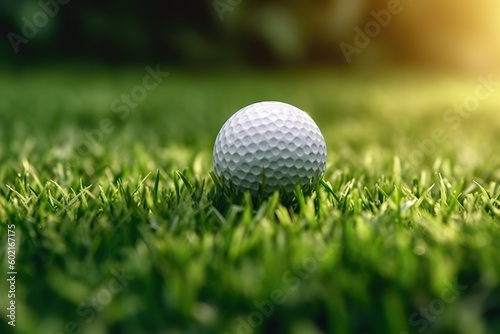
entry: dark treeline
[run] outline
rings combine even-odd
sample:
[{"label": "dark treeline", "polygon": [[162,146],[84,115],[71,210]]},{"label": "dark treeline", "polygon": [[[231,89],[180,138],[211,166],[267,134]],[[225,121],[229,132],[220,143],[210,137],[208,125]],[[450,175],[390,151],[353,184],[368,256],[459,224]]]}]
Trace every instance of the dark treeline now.
[{"label": "dark treeline", "polygon": [[75,60],[105,62],[116,64],[141,61],[159,61],[179,64],[197,65],[255,63],[259,64],[294,63],[317,61],[322,59],[329,62],[342,60],[335,34],[330,36],[311,26],[313,13],[343,0],[314,1],[312,5],[303,1],[192,0],[185,1],[131,0],[18,0],[14,1],[0,0],[0,25],[3,37],[0,46],[0,59],[16,62],[38,62]]},{"label": "dark treeline", "polygon": [[384,62],[434,63],[440,66],[473,67],[479,65],[487,67],[498,60],[497,47],[500,43],[497,31],[497,18],[487,14],[495,12],[500,6],[491,4],[477,5],[470,0],[458,3],[453,0],[412,2],[408,0],[187,0],[180,1],[134,0],[0,0],[0,26],[3,37],[0,46],[0,61],[31,63],[78,61],[118,64],[140,62],[166,62],[183,66],[240,65],[254,64],[268,66],[280,64],[335,64],[339,65],[362,64],[374,65]]}]

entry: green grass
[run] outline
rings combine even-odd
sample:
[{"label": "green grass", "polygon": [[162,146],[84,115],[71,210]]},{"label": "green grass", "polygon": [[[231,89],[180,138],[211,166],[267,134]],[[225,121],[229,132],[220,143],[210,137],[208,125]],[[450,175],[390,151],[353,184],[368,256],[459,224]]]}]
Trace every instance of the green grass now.
[{"label": "green grass", "polygon": [[[498,147],[500,136],[500,92],[495,93],[455,130],[442,119],[445,110],[474,93],[477,81],[411,73],[375,75],[327,71],[306,73],[191,73],[172,71],[170,76],[122,121],[109,109],[112,101],[141,83],[146,71],[46,70],[3,73],[0,80],[0,162],[1,269],[7,273],[7,225],[15,224],[17,245],[16,332],[23,333],[156,333],[252,333],[248,329],[238,332],[241,319],[259,321],[257,305],[274,298],[273,310],[253,332],[306,334],[321,333],[498,333],[500,329],[500,159]],[[247,196],[231,202],[214,184],[210,176],[212,142],[223,123],[236,109],[260,100],[282,100],[307,110],[323,131],[328,147],[328,169],[316,193],[306,198],[300,192],[291,206],[282,205],[278,196],[256,203]],[[103,118],[109,118],[115,127],[87,156],[77,154],[83,131],[95,130]],[[410,156],[438,127],[446,133],[446,140],[433,146],[416,164]],[[116,273],[123,271],[134,278],[108,301],[109,285]],[[8,285],[0,282],[0,307],[6,314]],[[440,315],[412,318],[415,312],[435,306]],[[13,332],[2,315],[1,332]],[[453,281],[462,287],[450,296]],[[97,298],[98,302],[92,308],[87,301]]]}]

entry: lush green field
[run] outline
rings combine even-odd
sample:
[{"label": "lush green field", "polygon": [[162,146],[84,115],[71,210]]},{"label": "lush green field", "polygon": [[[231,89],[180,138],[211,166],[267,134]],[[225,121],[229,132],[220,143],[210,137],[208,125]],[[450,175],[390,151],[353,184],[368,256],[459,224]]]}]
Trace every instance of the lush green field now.
[{"label": "lush green field", "polygon": [[[16,255],[16,333],[299,333],[500,333],[500,181],[500,89],[483,100],[471,114],[452,114],[446,110],[474,95],[480,80],[397,72],[374,74],[315,71],[306,73],[184,72],[174,71],[129,112],[113,112],[113,102],[142,83],[147,70],[107,71],[83,68],[77,71],[41,69],[21,72],[3,72],[0,76],[0,193],[1,269],[7,277],[7,225],[15,225]],[[261,100],[282,100],[308,111],[322,130],[328,145],[328,166],[324,181],[313,196],[304,198],[300,193],[290,207],[282,205],[277,195],[259,204],[246,197],[232,202],[216,188],[210,176],[212,144],[221,125],[233,112],[246,105]],[[6,322],[9,286],[4,278],[0,284],[1,332],[15,332]]]}]

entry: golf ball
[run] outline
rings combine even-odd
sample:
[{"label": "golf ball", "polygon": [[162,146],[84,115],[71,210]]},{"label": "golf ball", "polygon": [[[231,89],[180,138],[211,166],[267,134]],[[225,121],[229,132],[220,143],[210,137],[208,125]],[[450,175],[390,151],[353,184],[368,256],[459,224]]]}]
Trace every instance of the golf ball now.
[{"label": "golf ball", "polygon": [[213,163],[215,172],[225,185],[232,184],[242,191],[249,190],[252,195],[257,195],[261,193],[268,195],[279,189],[288,192],[292,192],[297,184],[301,186],[304,192],[312,190],[310,186],[316,183],[325,171],[327,154],[325,140],[320,130],[310,116],[303,111],[291,105],[280,102],[260,102],[248,106],[235,113],[222,127],[216,139],[213,152]]}]

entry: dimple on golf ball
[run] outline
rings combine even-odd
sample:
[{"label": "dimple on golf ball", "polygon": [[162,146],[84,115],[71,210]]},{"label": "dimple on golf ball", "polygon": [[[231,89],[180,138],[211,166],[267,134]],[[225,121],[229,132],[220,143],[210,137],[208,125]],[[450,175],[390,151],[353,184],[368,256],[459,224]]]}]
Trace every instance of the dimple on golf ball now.
[{"label": "dimple on golf ball", "polygon": [[319,128],[309,115],[294,106],[280,102],[260,102],[248,106],[235,113],[222,127],[216,139],[213,152],[213,163],[215,172],[225,185],[233,185],[242,191],[249,190],[252,195],[257,195],[261,193],[268,195],[277,190],[292,192],[297,184],[301,186],[304,191],[310,191],[309,186],[316,183],[325,171],[327,154],[325,140]]}]

